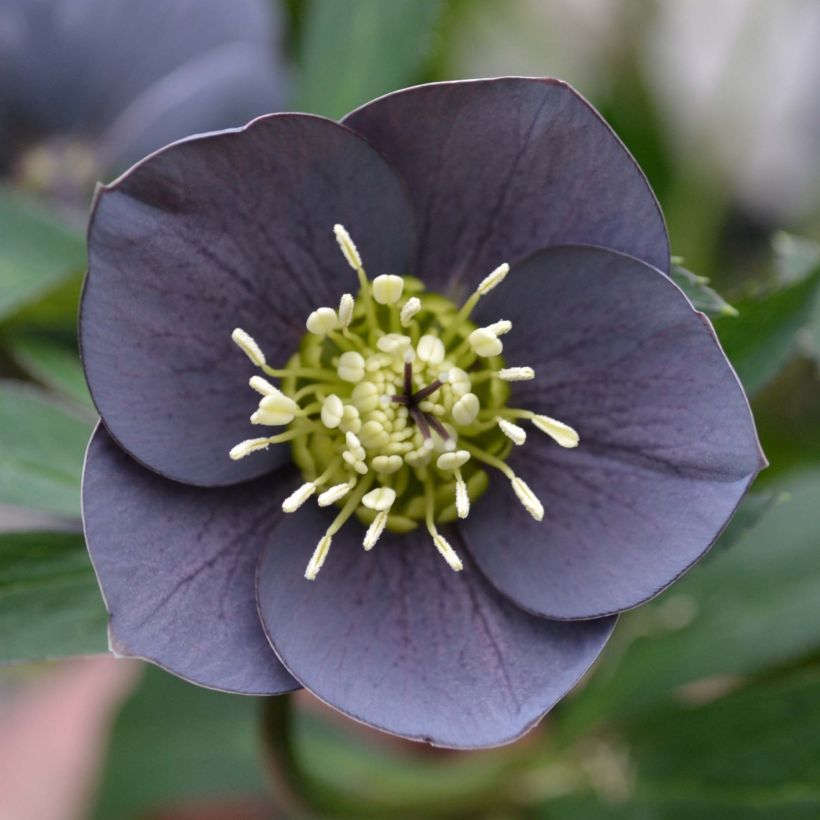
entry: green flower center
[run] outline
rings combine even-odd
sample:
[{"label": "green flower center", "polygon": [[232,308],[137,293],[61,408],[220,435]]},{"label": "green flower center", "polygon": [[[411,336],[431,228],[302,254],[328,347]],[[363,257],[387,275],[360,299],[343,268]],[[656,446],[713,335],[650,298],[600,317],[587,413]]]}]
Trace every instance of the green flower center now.
[{"label": "green flower center", "polygon": [[366,526],[363,548],[372,550],[385,528],[401,534],[425,525],[436,548],[455,571],[463,565],[437,526],[468,516],[471,504],[487,490],[487,468],[502,471],[525,510],[540,522],[544,511],[537,497],[505,461],[513,446],[525,444],[526,431],[514,422],[526,418],[564,447],[577,447],[579,435],[564,423],[532,411],[508,407],[509,382],[533,379],[531,367],[504,367],[502,337],[513,325],[502,319],[487,327],[476,327],[469,317],[478,301],[506,278],[510,267],[504,263],[483,280],[461,308],[438,294],[427,292],[417,279],[386,274],[369,281],[356,248],[343,226],[333,228],[343,254],[360,279],[359,296],[342,295],[338,310],[321,306],[306,319],[307,334],[283,370],[270,367],[255,340],[238,328],[231,338],[265,374],[280,379],[278,388],[261,376],[251,377],[250,386],[262,396],[251,423],[289,428],[281,434],[242,441],[229,454],[236,460],[276,443],[291,442],[294,460],[306,480],[282,504],[285,513],[294,512],[315,494],[319,505],[341,508],[317,546],[304,576],[314,580],[328,553],[334,535],[353,516]]}]

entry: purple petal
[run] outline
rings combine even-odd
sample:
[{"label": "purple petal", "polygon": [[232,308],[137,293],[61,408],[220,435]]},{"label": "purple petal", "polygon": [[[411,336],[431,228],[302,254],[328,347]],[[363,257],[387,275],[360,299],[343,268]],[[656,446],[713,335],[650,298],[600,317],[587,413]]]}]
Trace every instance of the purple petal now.
[{"label": "purple petal", "polygon": [[357,522],[349,522],[332,543],[325,565],[314,582],[303,580],[305,567],[330,518],[322,514],[304,515],[283,518],[275,541],[264,552],[257,576],[258,607],[268,636],[282,662],[302,684],[333,707],[371,726],[412,739],[458,748],[490,746],[512,741],[534,725],[576,682],[595,659],[611,632],[613,619],[573,623],[552,622],[526,614],[494,591],[468,558],[454,534],[451,541],[467,563],[461,573],[453,572],[439,555],[426,533],[385,534],[371,552],[365,553],[360,545],[365,529]]},{"label": "purple petal", "polygon": [[514,267],[506,281],[482,301],[477,321],[505,318],[514,322],[513,332],[504,337],[506,362],[535,367],[535,381],[516,384],[510,404],[543,413],[573,426],[581,435],[578,449],[564,450],[530,425],[526,444],[513,450],[509,462],[542,500],[547,513],[538,524],[522,510],[502,515],[515,498],[505,479],[494,476],[486,496],[476,503],[462,530],[475,559],[499,590],[530,611],[558,619],[595,617],[636,606],[664,589],[705,552],[726,523],[754,476],[765,465],[746,398],[705,317],[694,311],[680,290],[659,272],[634,259],[601,249],[575,246],[545,250]]},{"label": "purple petal", "polygon": [[260,551],[270,540],[277,520],[282,516],[276,503],[288,477],[284,474],[225,489],[199,489],[173,483],[142,468],[125,454],[99,425],[89,445],[83,483],[83,513],[86,538],[110,616],[109,636],[112,651],[120,655],[144,658],[190,681],[217,689],[250,694],[279,694],[299,687],[272,653],[261,628],[254,603],[254,573]]},{"label": "purple petal", "polygon": [[492,80],[451,82],[416,87],[384,96],[349,114],[344,122],[368,138],[405,179],[420,219],[417,274],[430,286],[460,290],[459,283],[474,284],[503,261],[513,261],[548,245],[572,243],[594,244],[625,252],[667,271],[669,263],[668,239],[659,206],[640,169],[614,133],[587,102],[566,84],[550,79],[505,78]]},{"label": "purple petal", "polygon": [[256,370],[230,340],[231,330],[240,326],[257,339],[273,367],[283,367],[303,336],[307,315],[319,305],[336,306],[343,291],[357,289],[356,277],[340,253],[333,234],[333,223],[342,222],[350,231],[372,271],[405,271],[412,254],[412,216],[400,183],[382,159],[358,136],[329,120],[305,115],[272,115],[240,129],[180,142],[148,158],[98,196],[89,232],[89,270],[82,303],[80,329],[84,364],[92,395],[110,434],[135,458],[166,477],[201,485],[229,484],[262,474],[290,457],[287,444],[235,463],[226,454],[238,441],[266,433],[248,422],[256,402],[247,380]]}]

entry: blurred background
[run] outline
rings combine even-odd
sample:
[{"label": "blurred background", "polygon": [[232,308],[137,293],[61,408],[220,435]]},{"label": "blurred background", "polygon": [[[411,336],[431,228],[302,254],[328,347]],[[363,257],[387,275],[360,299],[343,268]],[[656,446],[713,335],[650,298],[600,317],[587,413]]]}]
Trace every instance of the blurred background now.
[{"label": "blurred background", "polygon": [[[140,818],[400,817],[688,820],[692,818],[815,818],[820,816],[820,40],[820,2],[810,0],[315,0],[0,0],[0,812],[2,820],[62,820]],[[593,673],[538,728],[513,746],[476,753],[448,753],[370,733],[300,693],[290,714],[274,703],[201,690],[138,662],[107,659],[104,610],[79,530],[79,490],[84,448],[94,420],[76,351],[76,309],[84,262],[84,227],[95,181],[112,179],[146,153],[184,135],[240,124],[268,110],[299,110],[337,117],[378,94],[420,82],[507,74],[558,76],[571,84],[599,108],[645,169],[666,213],[680,286],[709,314],[750,396],[770,465],[708,558],[672,590],[624,618]]]}]

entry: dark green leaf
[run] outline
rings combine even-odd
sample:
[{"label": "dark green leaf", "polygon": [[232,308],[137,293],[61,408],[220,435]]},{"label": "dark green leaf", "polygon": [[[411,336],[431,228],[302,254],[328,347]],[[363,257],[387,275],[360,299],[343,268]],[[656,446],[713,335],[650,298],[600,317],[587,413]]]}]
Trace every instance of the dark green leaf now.
[{"label": "dark green leaf", "polygon": [[103,652],[107,649],[106,623],[107,617],[95,576],[89,560],[82,535],[77,533],[0,533],[0,662],[44,659]]},{"label": "dark green leaf", "polygon": [[302,59],[301,83],[295,109],[337,118],[372,98],[412,83],[416,80],[429,52],[433,27],[442,8],[439,0],[314,0],[309,7],[301,49]]},{"label": "dark green leaf", "polygon": [[0,503],[42,510],[78,518],[80,514],[80,485],[85,450],[93,424],[89,419],[66,409],[53,395],[32,386],[17,382],[3,381],[0,385]]},{"label": "dark green leaf", "polygon": [[680,265],[673,263],[669,273],[673,280],[685,293],[695,308],[713,317],[723,316],[736,317],[739,313],[734,307],[724,300],[720,294],[708,285],[708,278],[698,276]]},{"label": "dark green leaf", "polygon": [[66,227],[62,222],[39,205],[7,189],[0,188],[0,321],[23,307],[37,300],[85,267],[85,248],[83,235]]}]

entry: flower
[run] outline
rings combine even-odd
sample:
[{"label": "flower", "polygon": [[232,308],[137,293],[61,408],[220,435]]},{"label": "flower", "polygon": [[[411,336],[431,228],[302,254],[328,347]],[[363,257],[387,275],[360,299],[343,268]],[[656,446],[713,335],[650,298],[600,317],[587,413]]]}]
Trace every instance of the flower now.
[{"label": "flower", "polygon": [[84,200],[99,175],[116,174],[149,152],[188,134],[243,124],[250,117],[276,109],[282,97],[283,73],[277,62],[276,23],[267,0],[241,0],[229,4],[216,0],[91,0],[5,0],[0,8],[0,175],[10,175],[13,181],[64,200]]},{"label": "flower", "polygon": [[85,532],[111,617],[110,646],[118,654],[144,657],[198,684],[234,691],[271,695],[303,686],[344,713],[383,730],[455,748],[510,742],[536,723],[586,671],[608,638],[617,615],[662,591],[708,549],[764,462],[744,394],[708,323],[665,275],[670,258],[663,218],[644,177],[607,125],[571,88],[555,80],[505,78],[421,86],[386,95],[353,112],[340,124],[315,116],[284,114],[260,118],[242,129],[186,140],[156,153],[98,194],[93,211],[79,333],[87,379],[102,420],[89,445],[83,488]]}]

